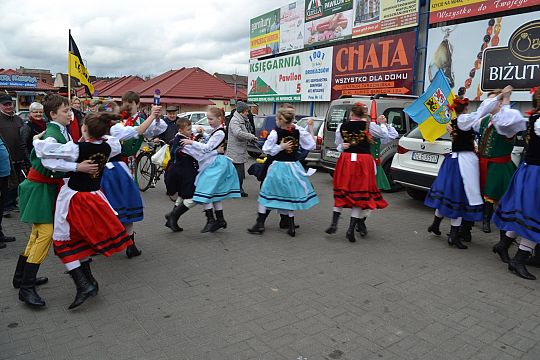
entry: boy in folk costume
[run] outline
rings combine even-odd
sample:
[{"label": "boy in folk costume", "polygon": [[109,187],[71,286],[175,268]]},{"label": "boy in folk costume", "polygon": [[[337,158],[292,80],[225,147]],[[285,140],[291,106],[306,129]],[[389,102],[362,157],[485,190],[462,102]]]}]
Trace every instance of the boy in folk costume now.
[{"label": "boy in folk costume", "polygon": [[209,125],[213,128],[205,143],[198,142],[190,139],[183,139],[179,142],[184,147],[182,151],[196,159],[199,164],[199,171],[195,183],[195,192],[193,197],[193,201],[203,205],[207,219],[207,223],[201,231],[202,233],[209,232],[214,232],[222,228],[227,228],[227,223],[224,218],[222,201],[229,198],[240,198],[240,186],[238,174],[231,160],[222,154],[225,143],[224,114],[222,110],[214,107],[209,109],[207,115]]},{"label": "boy in folk costume", "polygon": [[185,139],[193,141],[192,126],[191,121],[186,118],[181,118],[175,121],[178,131],[171,141],[170,146],[171,159],[170,159],[165,177],[165,182],[168,196],[178,195],[174,206],[170,213],[165,216],[167,221],[165,225],[175,232],[184,230],[178,226],[178,220],[180,216],[197,204],[193,201],[193,197],[195,190],[195,182],[199,168],[197,160],[193,157],[184,151],[184,147],[180,142]]},{"label": "boy in folk costume", "polygon": [[100,190],[103,171],[109,159],[120,153],[121,146],[117,139],[105,136],[113,121],[119,120],[119,116],[111,113],[93,113],[86,116],[81,130],[85,141],[76,143],[70,142],[63,144],[59,143],[53,138],[33,141],[37,157],[44,159],[59,159],[81,163],[89,159],[99,166],[95,174],[74,173],[61,189],[58,195],[54,223],[53,242],[55,253],[65,265],[76,286],[77,292],[74,300],[68,309],[72,309],[82,304],[88,297],[97,295],[98,285],[91,271],[88,257],[97,253],[108,256],[121,251],[132,244],[132,240],[121,223],[104,195]]},{"label": "boy in folk costume", "polygon": [[527,149],[525,158],[515,173],[506,192],[500,200],[493,216],[493,220],[499,229],[506,231],[509,238],[518,238],[519,248],[514,258],[509,261],[508,269],[524,279],[535,280],[535,276],[529,273],[525,265],[531,254],[540,242],[540,229],[538,225],[540,221],[540,188],[539,184],[540,174],[540,88],[533,88],[533,107],[528,122],[524,122],[516,117],[505,117],[501,119],[509,126],[512,124],[516,127],[526,131]]},{"label": "boy in folk costume", "polygon": [[326,233],[331,234],[336,233],[338,221],[343,207],[352,209],[349,227],[346,234],[347,239],[351,242],[356,242],[355,233],[357,226],[362,237],[367,236],[366,218],[371,210],[385,208],[388,204],[383,198],[377,186],[376,175],[376,164],[371,153],[371,147],[375,142],[373,138],[388,139],[388,131],[385,125],[387,119],[383,116],[379,117],[380,125],[370,121],[366,114],[367,109],[364,103],[356,103],[351,109],[350,120],[340,124],[336,130],[336,145],[341,154],[336,164],[333,183],[334,193],[334,204],[332,222]]},{"label": "boy in folk costume", "polygon": [[[19,256],[13,279],[13,286],[19,289],[19,299],[29,305],[37,307],[45,307],[45,302],[36,291],[35,286],[46,283],[49,279],[36,277],[40,265],[45,259],[53,239],[53,226],[56,197],[60,188],[64,183],[62,179],[68,176],[67,173],[76,171],[90,173],[97,171],[97,165],[92,163],[88,160],[80,163],[69,161],[52,159],[42,160],[32,151],[30,155],[31,168],[26,179],[19,185],[20,221],[32,224],[31,234],[23,254]],[[47,125],[42,137],[44,139],[51,138],[60,144],[64,144],[71,140],[66,127],[71,122],[71,112],[68,99],[56,94],[49,94],[44,99],[44,110],[50,121]]]},{"label": "boy in folk costume", "polygon": [[122,147],[122,152],[111,159],[104,171],[102,179],[102,189],[114,210],[118,213],[118,217],[125,227],[132,240],[132,244],[127,248],[126,253],[128,258],[139,256],[141,252],[134,243],[134,236],[133,223],[143,221],[143,202],[137,186],[133,179],[130,171],[127,166],[128,158],[135,155],[141,147],[145,137],[152,138],[160,134],[166,130],[168,124],[158,119],[161,111],[161,106],[153,106],[151,114],[144,122],[139,118],[138,108],[140,101],[139,94],[129,91],[122,96],[122,109],[127,109],[121,112],[122,122],[113,126],[110,130],[110,134],[121,141]]},{"label": "boy in folk costume", "polygon": [[310,151],[314,149],[316,145],[312,134],[293,123],[295,116],[294,107],[282,107],[277,111],[276,120],[276,126],[270,133],[263,146],[263,152],[273,157],[273,162],[269,167],[259,192],[257,217],[256,224],[247,231],[252,234],[262,234],[265,230],[264,223],[271,209],[284,210],[288,212],[288,234],[293,238],[297,232],[294,217],[294,210],[306,210],[317,204],[319,200],[305,170],[297,159],[296,151],[300,148]]}]

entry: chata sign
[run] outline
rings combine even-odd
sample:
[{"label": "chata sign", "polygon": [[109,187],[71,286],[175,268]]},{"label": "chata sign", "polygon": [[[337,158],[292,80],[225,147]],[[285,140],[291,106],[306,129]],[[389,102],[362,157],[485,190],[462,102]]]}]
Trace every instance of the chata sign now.
[{"label": "chata sign", "polygon": [[412,32],[405,33],[336,46],[334,48],[332,99],[338,98],[342,95],[371,95],[380,93],[385,94],[410,94],[413,81],[413,67],[415,55],[416,33]]}]

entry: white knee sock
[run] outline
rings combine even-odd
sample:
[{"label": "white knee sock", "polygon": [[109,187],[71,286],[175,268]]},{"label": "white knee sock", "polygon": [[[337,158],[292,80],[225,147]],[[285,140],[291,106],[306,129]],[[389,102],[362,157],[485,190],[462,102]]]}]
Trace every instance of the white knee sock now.
[{"label": "white knee sock", "polygon": [[460,218],[452,219],[451,220],[451,226],[460,226],[462,222],[462,217],[458,217]]},{"label": "white knee sock", "polygon": [[333,212],[337,212],[341,213],[342,212],[342,208],[340,207],[333,207]]},{"label": "white knee sock", "polygon": [[206,210],[213,209],[213,207],[212,203],[206,203],[203,205],[203,209]]},{"label": "white knee sock", "polygon": [[515,240],[516,238],[517,240],[518,235],[513,231],[507,231],[506,234],[506,236]]},{"label": "white knee sock", "polygon": [[220,201],[218,202],[213,203],[214,210],[223,210],[223,203]]},{"label": "white knee sock", "polygon": [[124,224],[125,229],[128,234],[129,236],[130,234],[130,236],[134,234],[133,225],[133,223],[127,223],[129,224]]},{"label": "white knee sock", "polygon": [[524,238],[521,238],[520,236],[519,243],[519,249],[522,250],[532,253],[534,250],[537,244],[537,243]]},{"label": "white knee sock", "polygon": [[288,211],[288,216],[290,217],[294,217],[294,211]]},{"label": "white knee sock", "polygon": [[444,217],[437,208],[435,211],[435,216],[439,218],[443,218]]},{"label": "white knee sock", "polygon": [[175,202],[175,206],[180,206],[180,205],[183,201],[184,200],[180,197],[178,197]]},{"label": "white knee sock", "polygon": [[267,210],[268,209],[264,206],[260,204],[258,206],[258,212],[262,214],[265,214]]},{"label": "white knee sock", "polygon": [[361,218],[363,217],[363,213],[362,209],[361,209],[357,207],[353,207],[351,211],[351,217],[360,219]]},{"label": "white knee sock", "polygon": [[81,264],[79,260],[76,260],[65,264],[66,269],[69,271],[70,271],[81,266]]}]

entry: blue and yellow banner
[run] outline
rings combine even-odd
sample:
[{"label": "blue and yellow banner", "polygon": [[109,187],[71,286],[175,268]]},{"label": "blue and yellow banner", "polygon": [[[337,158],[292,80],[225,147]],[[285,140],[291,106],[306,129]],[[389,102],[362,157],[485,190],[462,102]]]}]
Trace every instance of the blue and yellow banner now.
[{"label": "blue and yellow banner", "polygon": [[414,102],[404,110],[415,122],[419,124],[419,129],[424,139],[430,142],[437,140],[447,131],[446,128],[451,119],[455,117],[455,112],[447,106],[453,103],[455,96],[442,70],[439,70],[426,91]]}]

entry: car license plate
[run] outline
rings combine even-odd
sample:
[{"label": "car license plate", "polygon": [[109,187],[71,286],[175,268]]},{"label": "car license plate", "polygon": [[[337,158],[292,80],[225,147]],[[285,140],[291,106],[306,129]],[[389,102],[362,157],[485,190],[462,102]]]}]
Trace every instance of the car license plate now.
[{"label": "car license plate", "polygon": [[326,156],[338,159],[340,156],[340,152],[335,150],[327,149],[326,152]]},{"label": "car license plate", "polygon": [[428,153],[424,152],[413,152],[412,155],[412,160],[420,161],[424,162],[433,163],[438,163],[439,155],[437,154]]}]

